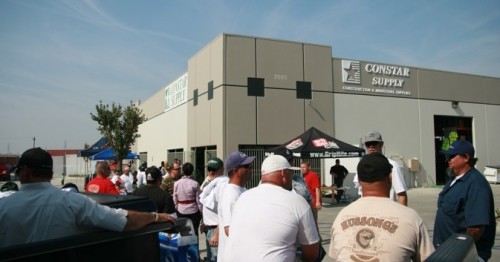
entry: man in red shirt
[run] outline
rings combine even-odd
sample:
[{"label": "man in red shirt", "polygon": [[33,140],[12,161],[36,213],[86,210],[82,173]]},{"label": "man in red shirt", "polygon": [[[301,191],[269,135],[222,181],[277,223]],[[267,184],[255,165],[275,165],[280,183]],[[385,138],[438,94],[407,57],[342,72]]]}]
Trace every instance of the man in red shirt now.
[{"label": "man in red shirt", "polygon": [[111,171],[110,167],[107,161],[98,161],[96,164],[96,177],[89,182],[86,187],[85,191],[91,193],[95,193],[108,194],[119,195],[119,192],[116,187],[109,178]]},{"label": "man in red shirt", "polygon": [[310,163],[306,161],[302,161],[300,168],[309,191],[313,198],[311,205],[312,210],[315,221],[317,226],[318,216],[318,210],[322,208],[321,190],[320,185],[321,187],[320,179],[318,175],[310,169]]}]

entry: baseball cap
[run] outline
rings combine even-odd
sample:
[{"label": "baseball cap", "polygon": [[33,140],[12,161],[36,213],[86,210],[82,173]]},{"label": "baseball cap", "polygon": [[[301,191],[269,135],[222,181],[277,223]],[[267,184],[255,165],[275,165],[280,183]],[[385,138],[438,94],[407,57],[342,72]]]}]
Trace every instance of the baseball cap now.
[{"label": "baseball cap", "polygon": [[269,155],[263,162],[261,166],[261,171],[262,175],[265,175],[271,173],[275,171],[286,169],[295,170],[300,170],[300,168],[298,167],[292,167],[289,162],[286,158],[280,155]]},{"label": "baseball cap", "polygon": [[35,148],[32,148],[25,151],[21,156],[16,166],[11,169],[12,172],[22,166],[26,166],[31,168],[35,168],[51,170],[53,169],[53,161],[51,156],[48,152],[44,150],[39,147]]},{"label": "baseball cap", "polygon": [[11,181],[8,181],[0,187],[0,192],[13,191],[18,191],[19,189],[17,184]]},{"label": "baseball cap", "polygon": [[225,171],[230,172],[235,168],[242,165],[246,165],[251,163],[255,160],[255,156],[248,156],[244,153],[237,151],[230,153],[224,162]]},{"label": "baseball cap", "polygon": [[206,168],[207,167],[208,167],[214,170],[218,170],[224,167],[223,161],[220,159],[216,157],[212,158],[207,162]]},{"label": "baseball cap", "polygon": [[147,168],[145,172],[146,172],[146,180],[149,181],[156,181],[160,179],[162,177],[161,172],[157,167],[153,166],[148,168]]},{"label": "baseball cap", "polygon": [[280,155],[286,158],[287,160],[287,161],[291,162],[291,159],[292,161],[294,157],[292,151],[288,149],[285,147],[281,147],[273,153],[275,154],[273,155]]},{"label": "baseball cap", "polygon": [[475,150],[473,146],[470,142],[466,141],[459,140],[454,142],[453,142],[449,149],[445,151],[442,151],[443,154],[448,155],[467,154],[472,158],[473,158],[475,154]]},{"label": "baseball cap", "polygon": [[392,171],[392,166],[386,157],[380,153],[373,153],[364,156],[360,161],[357,166],[357,171],[359,180],[365,182],[374,182],[379,181],[388,176]]},{"label": "baseball cap", "polygon": [[371,131],[367,133],[364,138],[364,143],[368,142],[372,142],[376,141],[377,142],[383,142],[381,134],[377,131]]}]

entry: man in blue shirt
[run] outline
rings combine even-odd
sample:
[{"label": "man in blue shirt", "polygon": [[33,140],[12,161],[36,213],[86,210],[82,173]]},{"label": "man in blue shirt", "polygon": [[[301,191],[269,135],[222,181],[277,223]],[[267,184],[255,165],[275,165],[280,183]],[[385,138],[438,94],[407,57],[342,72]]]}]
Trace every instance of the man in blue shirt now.
[{"label": "man in blue shirt", "polygon": [[447,156],[450,169],[453,171],[454,177],[447,182],[439,196],[437,205],[438,207],[435,220],[434,229],[433,244],[437,248],[455,233],[471,235],[474,239],[477,252],[479,256],[482,260],[487,261],[491,256],[491,249],[494,243],[496,226],[495,222],[494,207],[494,201],[491,187],[485,178],[474,166],[477,161],[474,157],[475,151],[471,143],[459,140],[454,142],[447,151],[441,152]]},{"label": "man in blue shirt", "polygon": [[136,230],[152,223],[169,222],[175,223],[175,218],[165,213],[151,213],[111,208],[106,206],[100,205],[93,200],[83,195],[77,193],[64,191],[52,185],[51,181],[53,174],[53,161],[51,155],[46,151],[40,148],[32,148],[23,153],[15,169],[21,183],[19,191],[5,198],[0,201],[0,248],[71,236],[102,229],[120,232],[125,231]]}]

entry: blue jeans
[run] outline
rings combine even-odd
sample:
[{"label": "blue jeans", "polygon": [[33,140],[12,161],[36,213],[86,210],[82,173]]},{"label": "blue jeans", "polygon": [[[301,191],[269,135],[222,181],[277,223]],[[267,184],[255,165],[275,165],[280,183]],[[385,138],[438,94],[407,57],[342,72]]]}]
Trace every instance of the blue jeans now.
[{"label": "blue jeans", "polygon": [[211,237],[215,234],[216,230],[216,228],[211,228],[213,229],[208,229],[206,235],[206,243],[207,257],[207,261],[211,261],[213,262],[217,261],[217,256],[218,248],[216,247],[212,247],[209,245],[209,241]]}]

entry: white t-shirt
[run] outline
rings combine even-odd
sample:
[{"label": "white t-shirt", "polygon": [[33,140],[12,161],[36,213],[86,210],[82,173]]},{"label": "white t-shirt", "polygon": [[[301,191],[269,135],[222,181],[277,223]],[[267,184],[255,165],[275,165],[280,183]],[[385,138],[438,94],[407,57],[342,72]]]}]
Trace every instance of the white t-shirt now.
[{"label": "white t-shirt", "polygon": [[142,185],[147,183],[146,179],[146,175],[145,171],[139,171],[139,173],[137,175],[137,188],[138,188]]},{"label": "white t-shirt", "polygon": [[[398,199],[397,193],[407,192],[407,189],[402,169],[399,164],[395,161],[391,159],[388,159],[389,163],[393,166],[391,175],[392,177],[392,185],[390,193],[390,198],[395,201],[399,200]],[[359,182],[358,176],[357,172],[354,177],[353,182],[356,188],[358,188],[358,195],[362,196],[361,186]]]},{"label": "white t-shirt", "polygon": [[220,199],[219,194],[219,186],[225,186],[228,182],[228,176],[220,176],[215,178],[211,183],[207,185],[200,195],[200,201],[203,206],[203,222],[205,225],[214,226],[218,225],[218,204]]},{"label": "white t-shirt", "polygon": [[[233,208],[236,202],[242,193],[246,191],[246,189],[237,185],[228,183],[229,184],[220,184],[218,187],[219,200],[218,209],[219,233],[218,254],[223,254],[227,241],[228,237],[225,233],[225,227],[230,225],[232,214]],[[235,261],[233,260],[226,260],[225,256],[218,255],[218,261]],[[232,234],[232,229],[230,226],[229,233]]]},{"label": "white t-shirt", "polygon": [[381,197],[362,197],[341,210],[333,223],[331,231],[332,236],[328,254],[335,261],[423,261],[435,250],[422,219],[415,210],[399,204],[387,198]]},{"label": "white t-shirt", "polygon": [[123,182],[124,183],[124,187],[127,193],[132,193],[133,191],[133,185],[134,179],[132,174],[130,173],[126,174],[122,174],[120,177],[120,178]]},{"label": "white t-shirt", "polygon": [[227,261],[295,261],[297,248],[297,244],[310,245],[320,241],[310,206],[302,196],[275,185],[265,183],[242,194],[234,206],[232,219],[230,225],[230,234],[223,255]]}]

